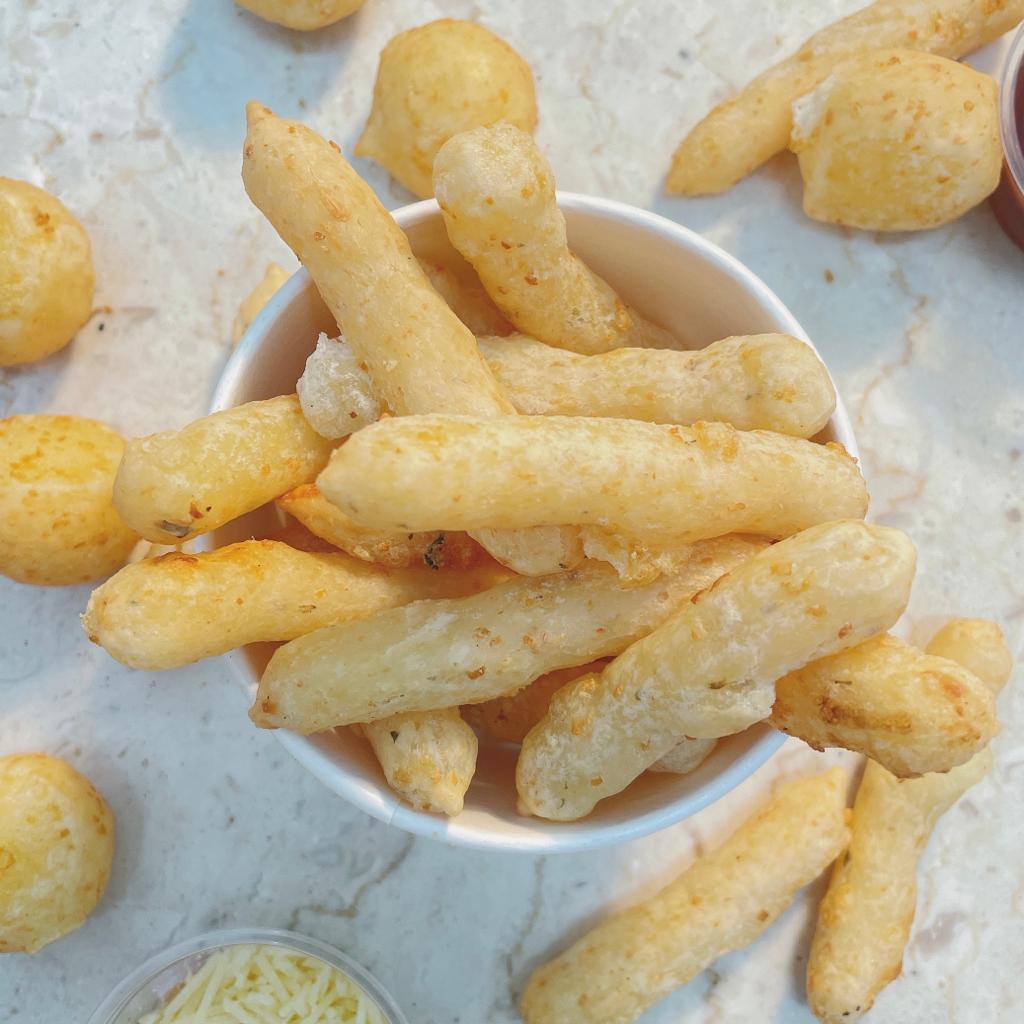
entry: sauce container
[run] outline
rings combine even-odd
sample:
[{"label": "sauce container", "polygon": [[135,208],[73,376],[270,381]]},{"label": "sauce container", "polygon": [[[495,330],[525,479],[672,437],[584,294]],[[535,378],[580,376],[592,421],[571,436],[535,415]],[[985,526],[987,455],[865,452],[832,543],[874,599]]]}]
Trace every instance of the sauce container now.
[{"label": "sauce container", "polygon": [[990,199],[993,212],[1006,233],[1017,245],[1024,249],[1024,54],[1024,25],[1014,36],[1004,63],[1000,84],[1000,128],[1004,153],[1004,163],[1000,184]]}]

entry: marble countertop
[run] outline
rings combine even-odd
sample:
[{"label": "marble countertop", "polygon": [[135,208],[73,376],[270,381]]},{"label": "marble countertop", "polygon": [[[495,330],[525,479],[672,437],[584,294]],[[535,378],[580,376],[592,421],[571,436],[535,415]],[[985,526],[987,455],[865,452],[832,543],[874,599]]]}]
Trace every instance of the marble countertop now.
[{"label": "marble countertop", "polygon": [[[228,352],[232,314],[270,259],[295,262],[244,195],[239,176],[244,100],[258,98],[351,146],[366,116],[379,49],[397,31],[443,15],[479,18],[518,48],[536,69],[541,110],[539,136],[563,187],[643,205],[701,232],[748,264],[780,295],[822,349],[854,416],[877,520],[909,530],[919,547],[919,573],[903,632],[921,641],[949,614],[985,615],[1001,621],[1019,658],[1024,652],[1024,354],[1021,324],[1024,256],[1004,238],[986,206],[938,232],[882,237],[822,227],[801,216],[799,177],[785,157],[723,196],[698,201],[666,197],[660,183],[677,139],[716,101],[824,23],[859,6],[857,0],[647,0],[499,3],[495,0],[369,0],[362,13],[312,36],[260,23],[225,0],[12,1],[0,17],[0,173],[28,179],[59,194],[88,227],[96,255],[99,311],[67,351],[38,366],[0,372],[0,415],[56,410],[100,417],[129,435],[179,425],[203,412]],[[0,580],[0,753],[37,749],[65,756],[99,785],[118,816],[118,847],[111,883],[99,909],[82,929],[36,955],[0,957],[0,1021],[35,1024],[82,1022],[118,979],[148,954],[208,928],[242,925],[289,927],[334,943],[368,966],[394,994],[414,1024],[513,1024],[518,993],[531,969],[604,910],[654,890],[760,801],[777,776],[810,770],[828,760],[793,742],[735,793],[689,822],[617,849],[541,858],[451,849],[389,828],[346,805],[302,770],[269,735],[249,727],[242,697],[217,659],[158,676],[126,670],[87,642],[77,623],[88,588],[35,589]],[[1002,696],[996,770],[942,821],[924,857],[918,919],[901,978],[885,990],[869,1020],[878,1024],[1017,1022],[1024,997],[1024,698],[1012,687]],[[722,960],[645,1017],[645,1024],[811,1021],[801,994],[817,886],[751,947]],[[355,161],[389,206],[410,198],[371,162]]]}]

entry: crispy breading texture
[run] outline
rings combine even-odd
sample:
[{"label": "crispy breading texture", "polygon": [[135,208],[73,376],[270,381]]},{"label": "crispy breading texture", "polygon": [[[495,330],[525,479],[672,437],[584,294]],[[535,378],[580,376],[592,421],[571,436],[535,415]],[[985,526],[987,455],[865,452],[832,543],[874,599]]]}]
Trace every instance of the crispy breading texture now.
[{"label": "crispy breading texture", "polygon": [[678,544],[739,531],[782,538],[814,524],[839,518],[863,516],[867,506],[866,486],[855,461],[839,445],[822,445],[765,431],[738,431],[724,423],[699,423],[690,428],[602,418],[521,416],[490,419],[437,415],[394,418],[371,425],[349,439],[335,454],[316,482],[326,497],[354,519],[367,525],[407,530],[505,528],[582,523],[614,528],[630,535],[665,534]]},{"label": "crispy breading texture", "polygon": [[266,503],[301,484],[312,481],[326,463],[334,443],[321,437],[305,420],[295,394],[248,403],[198,419],[179,430],[171,430],[128,441],[114,483],[113,502],[122,519],[146,539],[157,543],[178,544],[214,529]]},{"label": "crispy breading texture", "polygon": [[433,183],[452,245],[473,265],[493,301],[517,328],[550,345],[590,354],[625,346],[670,347],[677,343],[670,333],[644,319],[621,300],[609,284],[588,268],[568,247],[565,218],[557,206],[553,171],[530,135],[511,124],[503,123],[457,134],[446,142],[435,158]]},{"label": "crispy breading texture", "polygon": [[699,421],[721,421],[743,430],[763,429],[808,439],[823,429],[835,408],[836,396],[826,368],[808,344],[782,333],[726,338],[697,351],[622,348],[591,357],[555,348],[520,334],[507,337],[479,337],[480,350],[507,396],[521,414],[625,418],[665,424],[689,425]]},{"label": "crispy breading texture", "polygon": [[984,200],[998,185],[1003,161],[996,80],[952,60],[908,50],[876,50],[843,63],[817,89],[796,103],[790,147],[797,155],[804,185],[803,204],[805,213],[816,220],[876,231],[902,231],[932,228],[951,221]]},{"label": "crispy breading texture", "polygon": [[445,17],[395,35],[382,51],[374,88],[373,105],[366,126],[355,147],[356,156],[369,156],[384,166],[400,183],[421,198],[431,197],[434,160],[441,146],[455,134],[480,126],[506,121],[526,132],[534,131],[538,116],[533,74],[528,64],[508,43],[478,23]]},{"label": "crispy breading texture", "polygon": [[426,566],[432,569],[465,568],[483,561],[486,557],[481,547],[465,533],[449,532],[412,533],[372,529],[357,524],[323,496],[315,484],[305,484],[281,496],[276,502],[278,508],[296,519],[314,534],[340,549],[362,560],[394,568],[414,566]]},{"label": "crispy breading texture", "polygon": [[126,445],[120,436],[101,422],[74,416],[24,415],[0,419],[0,574],[27,584],[66,585],[100,580],[125,564],[139,536],[119,517],[112,500],[115,474]]},{"label": "crispy breading texture", "polygon": [[613,661],[601,674],[576,681],[555,694],[546,717],[525,737],[515,775],[522,809],[550,820],[575,820],[587,814],[602,799],[619,792],[684,738],[716,738],[738,732],[768,717],[775,697],[775,680],[794,667],[861,642],[891,626],[906,607],[915,566],[915,551],[908,537],[896,530],[849,520],[816,526],[777,544],[747,560]]},{"label": "crispy breading texture", "polygon": [[81,621],[88,637],[125,665],[148,670],[174,668],[254,642],[290,640],[320,628],[419,600],[476,593],[494,581],[493,563],[468,571],[433,572],[426,568],[385,570],[340,553],[301,552],[274,540],[250,540],[198,554],[172,553],[127,566],[93,592]]},{"label": "crispy breading texture", "polygon": [[0,953],[19,952],[33,953],[79,927],[99,904],[109,877],[115,847],[114,820],[110,807],[88,780],[63,760],[43,754],[23,754],[0,757]]},{"label": "crispy breading texture", "polygon": [[90,317],[94,293],[94,273],[90,241],[84,227],[56,197],[26,182],[0,176],[0,301],[0,368],[37,361],[63,348]]},{"label": "crispy breading texture", "polygon": [[465,796],[475,772],[478,744],[474,730],[464,722],[457,708],[433,711],[404,713],[361,725],[362,732],[374,750],[389,786],[415,809],[454,816],[462,812]]},{"label": "crispy breading texture", "polygon": [[681,541],[677,541],[670,537],[644,537],[624,534],[620,531],[591,525],[578,527],[583,553],[587,559],[606,562],[613,566],[623,581],[635,585],[642,585],[672,571],[689,557],[691,544]]},{"label": "crispy breading texture", "polygon": [[984,683],[972,672],[948,658],[927,654],[895,637],[883,635],[851,649],[805,665],[778,681],[770,723],[777,729],[800,738],[816,749],[841,747],[868,755],[898,777],[910,777],[930,772],[943,772],[968,760],[986,744],[998,730],[993,697]]},{"label": "crispy breading texture", "polygon": [[[945,773],[900,780],[873,761],[868,762],[855,800],[850,847],[836,866],[820,908],[808,966],[807,989],[810,1008],[823,1024],[847,1024],[867,1013],[881,989],[899,975],[916,908],[916,874],[919,857],[939,817],[987,773],[992,763],[991,749],[986,747],[966,762]],[[982,620],[952,620],[927,647],[928,654],[954,658],[982,673],[982,681],[994,695],[1008,680],[1013,663],[998,625]]]},{"label": "crispy breading texture", "polygon": [[759,75],[734,97],[718,105],[687,136],[675,151],[666,184],[668,191],[692,195],[722,192],[788,146],[792,126],[792,104],[824,81],[842,60],[884,47],[905,48],[957,59],[1008,32],[1024,17],[1024,0],[879,0],[813,35],[794,55]]},{"label": "crispy breading texture", "polygon": [[[554,671],[541,676],[519,692],[479,704],[467,705],[462,709],[464,719],[488,738],[502,742],[520,743],[534,726],[544,718],[553,697],[558,690],[582,676],[599,672],[605,667],[606,661],[596,661],[587,664]],[[685,739],[651,767],[652,771],[682,775],[693,771],[706,759],[717,744],[716,739]]]},{"label": "crispy breading texture", "polygon": [[608,569],[586,568],[541,579],[517,578],[470,598],[419,602],[354,623],[321,630],[277,649],[264,674],[250,716],[261,727],[285,727],[304,734],[343,724],[372,721],[401,712],[436,709],[484,701],[517,691],[544,673],[617,653],[658,625],[669,614],[734,566],[764,547],[764,541],[725,537],[696,546],[691,560],[675,574],[643,587],[624,587]]},{"label": "crispy breading texture", "polygon": [[518,692],[477,704],[467,705],[462,709],[464,719],[488,738],[502,742],[520,743],[533,726],[544,717],[553,695],[563,686],[579,677],[602,669],[607,662],[600,660],[556,670],[542,675]]},{"label": "crispy breading texture", "polygon": [[[487,417],[513,412],[479,353],[474,336],[436,292],[412,254],[408,240],[374,194],[333,145],[299,123],[279,118],[259,103],[247,105],[248,129],[243,158],[243,180],[248,194],[307,269],[361,365],[368,371],[376,398],[397,417],[442,410]],[[572,561],[557,532],[543,530],[532,547],[528,538],[489,535],[485,546],[501,562],[520,572],[551,572]],[[529,557],[521,564],[514,559],[525,551]]]},{"label": "crispy breading texture", "polygon": [[526,1024],[630,1024],[655,1002],[692,979],[723,954],[746,947],[788,908],[798,890],[816,878],[842,851],[848,840],[845,774],[836,767],[825,774],[781,785],[767,803],[714,851],[703,856],[654,897],[610,917],[553,960],[535,971],[522,998],[521,1009]]},{"label": "crispy breading texture", "polygon": [[315,349],[307,359],[304,369],[296,384],[296,390],[303,414],[312,427],[323,437],[334,439],[346,437],[380,418],[383,411],[374,394],[370,377],[343,338],[331,339],[321,332]]}]

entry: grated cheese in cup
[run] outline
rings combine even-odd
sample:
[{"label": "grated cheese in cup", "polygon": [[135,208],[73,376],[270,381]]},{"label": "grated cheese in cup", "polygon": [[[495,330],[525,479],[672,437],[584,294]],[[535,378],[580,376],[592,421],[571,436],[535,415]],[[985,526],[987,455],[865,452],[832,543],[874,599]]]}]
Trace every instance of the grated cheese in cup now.
[{"label": "grated cheese in cup", "polygon": [[388,1024],[380,1008],[356,982],[340,970],[317,958],[284,948],[268,945],[240,945],[226,948],[211,955],[162,1008],[142,1016],[137,1024]]}]

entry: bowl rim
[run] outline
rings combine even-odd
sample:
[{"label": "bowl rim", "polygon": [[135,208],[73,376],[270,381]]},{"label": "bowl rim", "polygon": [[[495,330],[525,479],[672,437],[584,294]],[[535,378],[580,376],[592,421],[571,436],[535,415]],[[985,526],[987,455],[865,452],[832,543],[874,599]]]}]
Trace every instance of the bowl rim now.
[{"label": "bowl rim", "polygon": [[318,939],[283,929],[239,927],[206,932],[175,944],[149,957],[120,981],[89,1018],[88,1024],[114,1024],[129,1003],[156,975],[188,957],[205,952],[213,953],[229,947],[241,945],[271,945],[289,949],[322,960],[346,974],[359,984],[377,1004],[391,1024],[409,1024],[394,999],[369,970],[335,947]]},{"label": "bowl rim", "polygon": [[[449,818],[412,809],[382,783],[369,792],[363,782],[340,767],[307,737],[282,730],[273,730],[278,741],[301,765],[338,795],[377,819],[416,835],[463,847],[506,852],[545,854],[595,849],[640,838],[677,823],[710,806],[755,773],[780,749],[788,737],[770,728],[739,757],[697,792],[623,822],[611,824],[560,823],[557,832],[523,832],[512,835],[485,826],[460,824],[459,817]],[[644,228],[698,254],[702,259],[728,274],[742,290],[753,296],[778,324],[778,330],[803,340],[822,358],[809,336],[774,292],[746,265],[700,234],[658,214],[614,200],[558,190],[557,201],[561,210],[600,215],[610,220]],[[210,414],[230,407],[246,365],[257,353],[266,334],[288,306],[308,288],[315,287],[306,269],[300,267],[257,315],[226,364],[211,399]],[[426,199],[389,211],[402,228],[409,227],[441,214],[437,199]],[[836,406],[829,423],[838,439],[855,459],[859,454],[848,412],[836,388]],[[237,651],[223,655],[247,696],[253,693],[253,675],[245,657]],[[211,535],[203,536],[201,547],[212,547]]]}]

